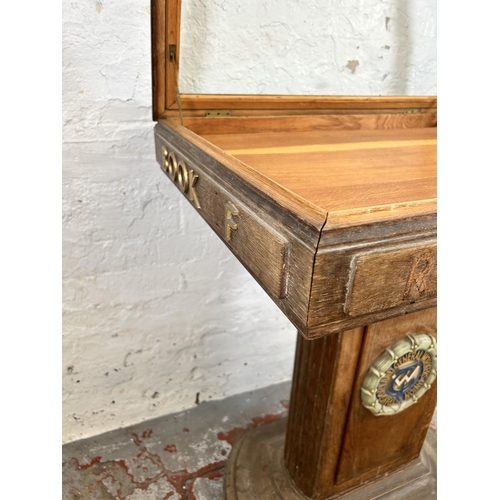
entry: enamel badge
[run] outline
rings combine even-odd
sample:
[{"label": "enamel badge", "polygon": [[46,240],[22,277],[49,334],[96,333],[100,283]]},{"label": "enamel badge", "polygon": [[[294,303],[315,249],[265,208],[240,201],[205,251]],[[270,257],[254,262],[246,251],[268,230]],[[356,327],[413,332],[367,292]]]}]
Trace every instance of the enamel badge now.
[{"label": "enamel badge", "polygon": [[437,349],[436,340],[432,335],[420,334],[418,335],[409,335],[387,348],[375,361],[369,369],[361,389],[361,397],[363,406],[377,416],[386,416],[398,413],[415,403],[431,386],[437,375]]}]

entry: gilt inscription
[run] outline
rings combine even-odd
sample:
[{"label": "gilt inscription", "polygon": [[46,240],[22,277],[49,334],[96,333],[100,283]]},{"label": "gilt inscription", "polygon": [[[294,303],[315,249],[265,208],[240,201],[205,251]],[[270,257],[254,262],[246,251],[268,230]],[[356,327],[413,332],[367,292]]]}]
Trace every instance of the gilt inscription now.
[{"label": "gilt inscription", "polygon": [[231,231],[235,231],[239,228],[233,217],[238,217],[239,213],[238,209],[230,202],[225,202],[225,237],[226,241],[231,241]]},{"label": "gilt inscription", "polygon": [[197,209],[201,209],[201,207],[195,187],[198,181],[199,177],[194,171],[195,170],[189,168],[184,160],[178,160],[176,155],[173,151],[169,151],[164,145],[162,151],[163,158],[162,159],[161,167],[164,173],[168,175],[174,184],[178,185],[179,189],[190,198],[189,199]]}]

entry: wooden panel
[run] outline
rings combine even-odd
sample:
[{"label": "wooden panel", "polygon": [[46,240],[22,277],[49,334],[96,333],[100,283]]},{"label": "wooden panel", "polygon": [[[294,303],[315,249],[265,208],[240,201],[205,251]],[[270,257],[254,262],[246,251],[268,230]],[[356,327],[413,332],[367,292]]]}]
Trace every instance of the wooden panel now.
[{"label": "wooden panel", "polygon": [[340,345],[327,409],[325,415],[324,431],[322,437],[322,443],[314,487],[314,497],[319,498],[326,498],[332,495],[335,491],[332,471],[336,469],[340,454],[343,438],[343,434],[353,387],[357,364],[364,332],[364,326],[357,329],[341,333]]},{"label": "wooden panel", "polygon": [[[417,111],[413,110],[387,108],[365,109],[360,110],[347,108],[333,109],[316,109],[312,110],[304,109],[283,108],[271,110],[263,109],[244,109],[220,110],[220,114],[216,115],[219,110],[205,109],[183,110],[183,114],[187,117],[192,118],[202,118],[211,123],[218,120],[222,123],[229,118],[254,118],[277,119],[278,117],[287,118],[299,118],[301,117],[311,119],[315,117],[327,116],[345,118],[352,116],[364,117],[365,116],[375,119],[378,117],[386,117],[389,121],[393,118],[424,119],[425,115],[429,119],[434,118],[433,125],[427,126],[436,126],[437,122],[437,112],[436,108],[431,108],[421,109]],[[177,109],[166,110],[163,118],[178,117],[179,114]],[[230,115],[225,114],[226,111],[230,111]],[[389,126],[380,128],[394,128]],[[260,130],[261,133],[266,130]]]},{"label": "wooden panel", "polygon": [[[232,205],[237,209],[238,215],[233,217],[237,227],[234,231],[226,225],[226,229],[230,235],[230,240],[225,237],[228,246],[237,257],[242,260],[259,282],[263,283],[270,294],[277,298],[285,298],[287,293],[287,281],[289,270],[288,258],[290,245],[287,239],[267,224],[239,200],[233,199]],[[231,200],[230,195],[226,193],[226,199]],[[219,197],[219,204],[223,197]]]},{"label": "wooden panel", "polygon": [[290,403],[291,410],[289,416],[286,436],[285,451],[285,462],[292,478],[300,490],[308,496],[313,495],[323,434],[324,416],[327,409],[340,335],[338,334],[312,341],[305,340],[299,336],[297,340],[296,355],[298,361],[295,368]]},{"label": "wooden panel", "polygon": [[[176,104],[176,76],[178,72],[180,57],[180,22],[181,0],[151,0],[151,41],[153,116],[153,120],[159,120],[168,108]],[[169,52],[169,45],[176,45],[176,66],[170,61]]]},{"label": "wooden panel", "polygon": [[[273,132],[295,132],[317,130],[349,130],[372,129],[411,128],[436,127],[437,117],[435,113],[411,115],[395,114],[336,115],[302,116],[238,116],[233,112],[232,117],[212,118],[186,118],[186,113],[183,109],[184,125],[195,133],[202,135],[216,134],[254,133]],[[178,111],[168,111],[174,119],[178,119]],[[331,114],[331,110],[319,110]],[[290,113],[291,111],[285,110],[281,113]],[[270,113],[267,110],[258,113]],[[271,113],[276,114],[275,110]]]},{"label": "wooden panel", "polygon": [[418,402],[400,413],[385,417],[376,417],[361,405],[360,389],[367,371],[376,358],[388,347],[396,341],[411,333],[416,334],[422,333],[436,335],[436,308],[427,310],[369,325],[366,329],[358,370],[353,390],[350,409],[344,436],[344,441],[335,481],[339,488],[345,489],[377,476],[418,457],[436,405],[436,383],[426,392]]},{"label": "wooden panel", "polygon": [[164,0],[153,0],[151,3],[151,43],[152,65],[152,85],[153,107],[153,120],[158,120],[165,110],[166,106],[165,102],[166,92],[165,86],[166,84],[166,48],[165,44],[166,38],[166,6]]},{"label": "wooden panel", "polygon": [[311,341],[298,337],[289,415],[285,447],[285,463],[289,473],[298,488],[309,497],[320,500],[340,493],[413,460],[419,455],[436,404],[436,383],[417,403],[399,414],[385,417],[376,417],[361,405],[360,389],[368,368],[384,350],[396,341],[411,333],[424,333],[436,335],[436,310],[434,308]]},{"label": "wooden panel", "polygon": [[356,256],[353,260],[351,266],[351,275],[345,307],[345,312],[351,316],[355,316],[393,307],[406,303],[412,303],[435,298],[437,294],[437,248],[436,244],[413,247],[397,251],[386,251]]},{"label": "wooden panel", "polygon": [[326,497],[333,492],[334,485],[332,472],[335,468],[341,446],[343,427],[347,414],[364,327],[355,330],[310,341],[298,336],[294,374],[285,447],[285,462],[290,475],[300,490],[316,499],[319,492],[326,492]]},{"label": "wooden panel", "polygon": [[394,204],[402,205],[421,200],[431,200],[436,198],[436,128],[416,128],[392,130],[309,131],[303,132],[206,135],[205,139],[302,198],[334,215],[339,211],[368,208]]},{"label": "wooden panel", "polygon": [[[181,154],[177,153],[170,147],[163,146],[162,153],[164,157],[162,167],[164,172],[193,204],[236,256],[242,261],[256,279],[272,295],[276,298],[284,298],[286,294],[286,280],[288,273],[288,258],[289,244],[286,238],[275,230],[240,200],[227,192],[221,185],[216,183],[209,177],[197,173],[190,164],[186,162]],[[189,178],[197,180],[192,183]]]},{"label": "wooden panel", "polygon": [[436,108],[438,99],[434,96],[321,96],[279,95],[210,95],[182,94],[181,101],[183,109],[270,109],[285,109],[289,108],[298,109],[383,109],[391,108],[419,110],[423,109]]},{"label": "wooden panel", "polygon": [[[166,83],[165,87],[166,95],[166,107],[169,108],[176,105],[177,93],[177,87],[176,78],[178,78],[180,57],[180,26],[181,4],[181,0],[167,0],[167,20],[166,55]],[[176,45],[176,50],[175,63],[169,59],[169,45]]]}]

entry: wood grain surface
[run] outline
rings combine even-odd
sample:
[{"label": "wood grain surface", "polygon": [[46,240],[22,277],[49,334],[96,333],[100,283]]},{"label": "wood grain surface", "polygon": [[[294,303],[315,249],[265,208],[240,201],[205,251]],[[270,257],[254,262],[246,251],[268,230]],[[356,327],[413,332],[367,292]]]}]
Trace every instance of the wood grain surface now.
[{"label": "wood grain surface", "polygon": [[[337,114],[332,114],[332,110],[316,110],[314,115],[309,115],[310,110],[272,110],[272,117],[268,110],[240,110],[232,111],[231,117],[207,118],[204,111],[196,112],[183,111],[185,126],[199,135],[210,134],[257,133],[270,132],[295,132],[319,130],[331,131],[336,130],[411,128],[434,127],[437,122],[436,113],[427,113],[406,115],[401,113],[391,115],[389,110],[382,110],[381,114],[373,112],[369,114],[355,114],[355,110],[341,111],[335,110]],[[168,111],[167,115],[174,119],[178,118],[178,111]]]},{"label": "wood grain surface", "polygon": [[299,336],[297,345],[285,448],[285,463],[291,477],[299,489],[311,498],[324,499],[353,487],[411,461],[418,456],[434,411],[436,400],[436,383],[417,403],[398,414],[385,417],[376,417],[361,405],[360,390],[368,368],[385,349],[408,334],[428,333],[436,336],[436,308],[425,310],[315,340],[306,340]]},{"label": "wood grain surface", "polygon": [[421,246],[412,246],[404,249],[367,253],[355,257],[351,263],[350,279],[348,286],[348,292],[344,307],[344,311],[351,316],[355,316],[398,306],[405,302],[410,303],[420,300],[428,300],[437,296],[437,245],[434,243]]},{"label": "wood grain surface", "polygon": [[[255,173],[237,160],[221,152],[209,143],[179,125],[159,123],[156,128],[155,140],[157,161],[163,166],[165,148],[176,155],[178,162],[182,162],[198,176],[196,190],[200,209],[191,202],[193,210],[197,211],[258,282],[294,325],[305,332],[315,251],[326,215],[315,207],[303,203],[288,192]],[[240,212],[234,219],[238,226],[227,241],[225,231],[225,205],[229,201]],[[176,180],[176,185],[189,201],[189,192],[185,192]]]},{"label": "wood grain surface", "polygon": [[166,25],[167,21],[166,6],[165,2],[153,0],[151,3],[151,46],[152,68],[152,92],[153,102],[152,106],[153,114],[153,120],[158,120],[164,112],[166,108],[165,97],[166,99]]},{"label": "wood grain surface", "polygon": [[[436,274],[434,270],[429,274],[415,262],[415,252],[424,245],[435,243],[436,227],[436,199],[417,199],[435,194],[435,128],[319,131],[298,133],[232,134],[201,137],[171,120],[162,121],[156,127],[157,162],[162,163],[162,147],[170,148],[200,176],[196,189],[204,199],[200,213],[220,237],[224,238],[224,202],[243,207],[239,227],[230,242],[225,242],[302,334],[308,338],[315,338],[426,308],[435,306]],[[425,287],[412,282],[412,272],[417,280],[425,273]],[[264,249],[276,246],[274,261]],[[252,239],[263,252],[252,252]],[[391,300],[373,300],[386,294]],[[371,280],[372,266],[379,273]],[[314,165],[307,162],[312,157],[319,159]],[[390,277],[394,267],[398,280]],[[223,200],[214,193],[225,193]],[[374,285],[369,289],[360,282]]]},{"label": "wood grain surface", "polygon": [[[180,52],[180,28],[181,0],[151,0],[151,43],[152,77],[153,121],[161,118],[167,109],[177,105],[176,100],[177,95],[176,82],[176,76],[179,70]],[[170,45],[176,45],[176,62],[170,61],[169,50]]]},{"label": "wood grain surface", "polygon": [[211,94],[182,94],[181,98],[182,108],[189,109],[265,109],[271,110],[280,109],[346,109],[350,110],[385,109],[389,108],[401,110],[410,109],[420,110],[425,109],[436,109],[438,99],[434,96],[322,96],[300,95],[233,95]]},{"label": "wood grain surface", "polygon": [[285,462],[291,477],[300,490],[312,498],[317,498],[318,492],[326,491],[328,496],[334,489],[333,479],[342,443],[342,434],[349,407],[353,383],[364,330],[364,326],[354,330],[329,336],[315,340],[305,340],[300,334],[297,340],[291,397],[285,446]]},{"label": "wood grain surface", "polygon": [[205,139],[311,203],[328,212],[333,212],[395,204],[402,204],[423,200],[436,199],[436,128],[419,128],[417,129],[328,131],[272,133],[205,135]]},{"label": "wood grain surface", "polygon": [[344,434],[343,446],[336,474],[335,484],[346,488],[375,477],[418,457],[436,406],[437,383],[433,384],[417,403],[398,414],[385,417],[376,417],[361,405],[360,390],[367,371],[376,358],[389,346],[409,334],[429,334],[436,336],[437,332],[435,307],[367,326],[356,377],[353,388],[351,403]]}]

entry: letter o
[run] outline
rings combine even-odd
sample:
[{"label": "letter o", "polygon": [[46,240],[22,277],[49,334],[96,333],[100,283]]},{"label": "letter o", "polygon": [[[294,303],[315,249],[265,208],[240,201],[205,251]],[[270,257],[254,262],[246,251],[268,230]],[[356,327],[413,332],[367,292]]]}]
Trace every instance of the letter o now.
[{"label": "letter o", "polygon": [[174,153],[170,152],[168,155],[168,174],[173,182],[177,181],[176,180],[177,175],[178,171],[178,165],[176,157]]},{"label": "letter o", "polygon": [[189,181],[188,170],[184,161],[180,160],[178,163],[178,169],[177,180],[180,187],[183,193],[187,193],[189,189]]},{"label": "letter o", "polygon": [[167,160],[168,155],[168,151],[166,147],[167,146],[162,146],[162,159],[161,168],[164,173],[167,173],[168,169],[168,158]]}]

